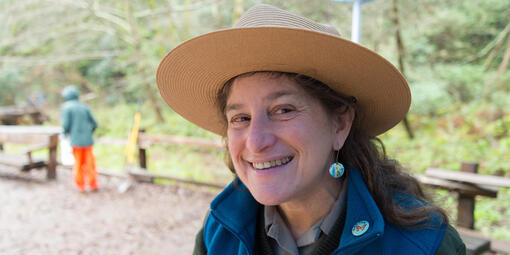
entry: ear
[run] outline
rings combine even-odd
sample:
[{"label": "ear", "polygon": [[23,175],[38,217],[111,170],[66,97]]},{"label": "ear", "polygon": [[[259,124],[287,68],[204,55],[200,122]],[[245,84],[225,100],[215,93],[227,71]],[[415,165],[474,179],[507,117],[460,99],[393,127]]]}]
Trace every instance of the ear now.
[{"label": "ear", "polygon": [[355,111],[352,107],[348,107],[348,109],[344,111],[343,109],[335,112],[334,119],[334,137],[333,150],[340,150],[343,146],[350,132],[355,115]]}]

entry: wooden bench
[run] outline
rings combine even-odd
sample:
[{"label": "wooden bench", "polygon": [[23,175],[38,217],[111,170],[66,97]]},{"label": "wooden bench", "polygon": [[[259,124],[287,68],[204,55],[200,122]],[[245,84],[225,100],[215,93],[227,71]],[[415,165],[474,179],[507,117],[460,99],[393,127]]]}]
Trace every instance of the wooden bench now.
[{"label": "wooden bench", "polygon": [[31,119],[33,124],[39,125],[49,118],[42,113],[40,109],[30,104],[25,104],[21,105],[1,106],[0,109],[0,123],[4,125],[19,125],[23,120],[25,116],[29,116]]},{"label": "wooden bench", "polygon": [[487,237],[473,230],[474,222],[475,196],[485,196],[493,198],[497,198],[498,188],[506,188],[510,187],[510,179],[502,177],[477,174],[478,164],[464,162],[461,166],[461,172],[452,171],[434,168],[430,168],[425,171],[425,175],[420,175],[416,176],[419,181],[424,184],[436,188],[443,189],[457,193],[458,197],[457,228],[461,237],[466,244],[467,254],[482,254],[488,251],[494,251],[506,254],[510,254],[510,242]]},{"label": "wooden bench", "polygon": [[[6,143],[25,144],[31,145],[20,153],[15,154],[2,151],[0,153],[0,165],[15,167],[22,171],[28,171],[32,169],[47,168],[47,179],[55,179],[56,175],[57,157],[58,135],[61,131],[61,127],[37,126],[26,126],[4,125],[0,125],[0,144]],[[33,151],[48,149],[48,155],[46,159],[33,157]]]}]

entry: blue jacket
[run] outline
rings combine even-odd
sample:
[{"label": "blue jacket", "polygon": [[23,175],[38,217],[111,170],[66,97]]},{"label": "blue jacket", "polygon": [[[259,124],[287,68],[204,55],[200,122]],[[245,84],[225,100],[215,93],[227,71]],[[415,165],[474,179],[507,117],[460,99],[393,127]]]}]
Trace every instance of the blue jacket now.
[{"label": "blue jacket", "polygon": [[61,108],[61,119],[63,130],[65,135],[70,135],[70,141],[72,146],[85,147],[93,145],[93,139],[92,135],[97,127],[97,123],[88,107],[78,100],[79,92],[74,86],[68,86],[63,90],[62,95],[66,101]]},{"label": "blue jacket", "polygon": [[[431,227],[414,230],[407,230],[385,221],[381,213],[367,188],[359,171],[350,168],[348,185],[346,218],[339,246],[332,254],[389,254],[393,255],[404,254],[420,255],[425,254],[435,254],[442,241],[446,226],[439,216],[432,216],[430,221]],[[205,223],[203,235],[204,242],[208,255],[225,254],[240,254],[247,255],[253,253],[254,239],[258,204],[254,199],[244,186],[236,187],[232,183],[212,201],[210,214]],[[353,227],[360,221],[367,221],[369,225],[368,230],[360,236],[353,235]]]}]

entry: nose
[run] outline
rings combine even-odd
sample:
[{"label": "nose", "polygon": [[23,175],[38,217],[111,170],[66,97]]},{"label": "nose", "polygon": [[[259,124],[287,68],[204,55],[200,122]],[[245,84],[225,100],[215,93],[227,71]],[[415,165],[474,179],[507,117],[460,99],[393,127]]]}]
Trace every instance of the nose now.
[{"label": "nose", "polygon": [[246,141],[246,146],[249,151],[253,153],[258,153],[263,152],[275,144],[276,138],[272,129],[270,121],[266,118],[261,116],[259,117],[252,117],[248,131]]}]

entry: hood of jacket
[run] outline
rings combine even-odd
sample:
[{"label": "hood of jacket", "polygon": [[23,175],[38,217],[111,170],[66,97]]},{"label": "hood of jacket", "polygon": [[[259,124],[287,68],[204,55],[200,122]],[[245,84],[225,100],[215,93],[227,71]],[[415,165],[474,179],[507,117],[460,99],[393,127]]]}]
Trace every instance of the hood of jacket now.
[{"label": "hood of jacket", "polygon": [[66,100],[64,101],[77,100],[79,97],[79,90],[73,85],[68,85],[70,86],[66,86],[62,91],[62,97]]}]

